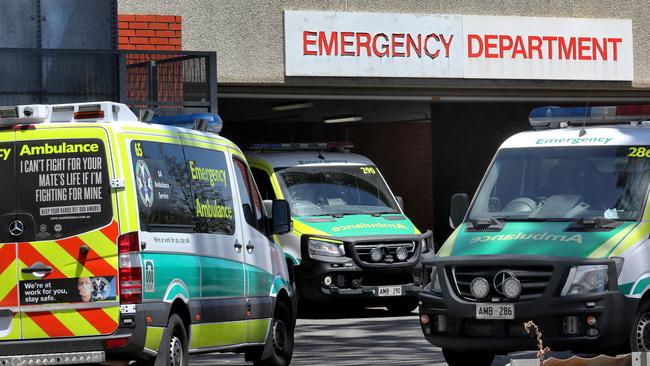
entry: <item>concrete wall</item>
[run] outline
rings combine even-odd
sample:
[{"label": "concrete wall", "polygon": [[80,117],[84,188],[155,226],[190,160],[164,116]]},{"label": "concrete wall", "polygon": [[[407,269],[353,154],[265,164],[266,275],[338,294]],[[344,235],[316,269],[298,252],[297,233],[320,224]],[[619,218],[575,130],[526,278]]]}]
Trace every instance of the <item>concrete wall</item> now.
[{"label": "concrete wall", "polygon": [[[306,0],[300,1],[258,0],[118,0],[119,12],[124,13],[181,15],[184,21],[183,48],[187,50],[217,50],[219,59],[218,64],[219,82],[224,83],[284,83],[283,40],[283,9],[302,10],[362,11],[379,12],[409,12],[413,13],[542,16],[601,18],[628,18],[633,19],[635,60],[635,87],[650,87],[650,33],[646,25],[650,23],[650,9],[646,0],[627,0],[614,2],[610,0],[462,0],[383,0]],[[389,81],[403,85],[404,81]]]}]

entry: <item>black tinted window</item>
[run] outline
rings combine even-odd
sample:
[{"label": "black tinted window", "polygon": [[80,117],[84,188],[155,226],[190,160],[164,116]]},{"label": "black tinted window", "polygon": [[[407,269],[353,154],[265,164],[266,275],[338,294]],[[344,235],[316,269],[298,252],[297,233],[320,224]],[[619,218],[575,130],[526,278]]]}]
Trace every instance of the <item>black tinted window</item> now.
[{"label": "black tinted window", "polygon": [[[103,142],[98,139],[58,139],[56,140],[40,140],[16,143],[16,178],[18,201],[17,214],[27,214],[33,218],[35,240],[48,240],[80,234],[109,224],[112,219],[111,193],[108,173],[109,165]],[[3,170],[0,174],[11,173],[11,168],[8,172]]]},{"label": "black tinted window", "polygon": [[196,231],[201,232],[220,233],[233,235],[235,228],[232,193],[226,158],[223,152],[191,147],[184,147],[190,177],[196,219]]},{"label": "black tinted window", "polygon": [[256,168],[251,168],[251,171],[259,189],[262,199],[267,200],[272,200],[276,199],[275,193],[272,186],[269,175],[264,171],[260,169]]},{"label": "black tinted window", "polygon": [[190,189],[189,176],[181,145],[142,141],[133,141],[131,146],[133,161],[133,171],[137,196],[140,220],[142,230],[149,230],[156,229],[155,225],[194,225],[191,204],[192,198]]}]

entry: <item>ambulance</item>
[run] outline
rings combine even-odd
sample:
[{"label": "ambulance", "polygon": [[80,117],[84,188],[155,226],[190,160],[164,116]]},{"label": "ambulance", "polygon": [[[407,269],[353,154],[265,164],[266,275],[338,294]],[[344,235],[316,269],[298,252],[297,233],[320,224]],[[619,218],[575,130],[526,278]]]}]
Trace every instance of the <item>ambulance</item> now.
[{"label": "ambulance", "polygon": [[250,146],[246,155],[266,205],[277,199],[287,200],[291,207],[293,231],[275,236],[276,242],[282,246],[291,272],[295,275],[301,313],[313,313],[325,308],[320,305],[367,306],[381,306],[396,314],[408,314],[417,307],[422,278],[420,260],[421,252],[432,249],[431,232],[421,233],[404,213],[402,199],[394,196],[375,164],[366,157],[349,152],[350,143],[291,143],[287,144],[261,144]]},{"label": "ambulance", "polygon": [[184,127],[165,125],[171,121],[160,117],[158,123],[141,122],[127,106],[109,101],[58,105],[29,105],[0,108],[0,189],[5,198],[0,201],[0,365],[47,365],[97,363],[116,358],[160,365],[187,365],[189,353],[223,351],[240,352],[257,365],[288,365],[291,360],[296,307],[283,251],[268,238],[291,230],[288,203],[278,199],[265,209],[242,152],[231,142],[217,135],[222,125],[217,115],[201,114],[179,121]]},{"label": "ambulance", "polygon": [[543,345],[554,351],[567,350],[583,353],[614,354],[632,351],[650,352],[650,205],[648,198],[650,181],[650,106],[610,106],[579,108],[542,107],[532,110],[529,117],[533,130],[511,136],[499,148],[471,203],[465,193],[452,196],[450,221],[455,229],[434,258],[425,260],[432,276],[421,294],[420,319],[422,331],[429,342],[442,348],[448,365],[490,365],[496,354],[537,349],[536,339],[525,331],[523,323],[532,320],[542,334]]}]

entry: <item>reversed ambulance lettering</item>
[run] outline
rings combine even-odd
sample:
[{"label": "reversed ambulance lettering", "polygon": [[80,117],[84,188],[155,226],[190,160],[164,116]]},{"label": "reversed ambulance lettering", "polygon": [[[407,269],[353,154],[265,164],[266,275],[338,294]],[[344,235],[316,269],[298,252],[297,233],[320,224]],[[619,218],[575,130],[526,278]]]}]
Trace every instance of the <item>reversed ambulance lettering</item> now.
[{"label": "reversed ambulance lettering", "polygon": [[526,240],[547,241],[574,242],[580,244],[582,243],[582,235],[579,234],[571,235],[551,234],[547,232],[534,234],[527,234],[520,232],[516,234],[502,235],[486,235],[473,237],[470,241],[470,243],[480,243],[494,241]]}]

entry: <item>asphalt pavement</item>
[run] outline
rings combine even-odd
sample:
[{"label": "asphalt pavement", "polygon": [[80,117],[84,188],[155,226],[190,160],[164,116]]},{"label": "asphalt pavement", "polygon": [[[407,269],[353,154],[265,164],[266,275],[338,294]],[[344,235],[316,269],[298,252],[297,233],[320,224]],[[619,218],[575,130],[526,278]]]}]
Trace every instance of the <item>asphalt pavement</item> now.
[{"label": "asphalt pavement", "polygon": [[[418,365],[439,366],[446,365],[440,349],[433,346],[424,339],[419,326],[416,311],[407,316],[392,317],[384,309],[364,309],[352,313],[338,312],[329,316],[313,317],[306,319],[299,319],[296,327],[294,355],[291,365],[295,366],[308,365],[322,365],[335,366],[352,365],[356,366],[369,365]],[[252,364],[244,362],[244,355],[223,353],[191,356],[190,365],[197,366],[217,365],[242,366]],[[510,362],[510,357],[498,356],[492,366],[503,366]],[[511,356],[519,358],[535,358],[534,353],[521,353]]]}]

